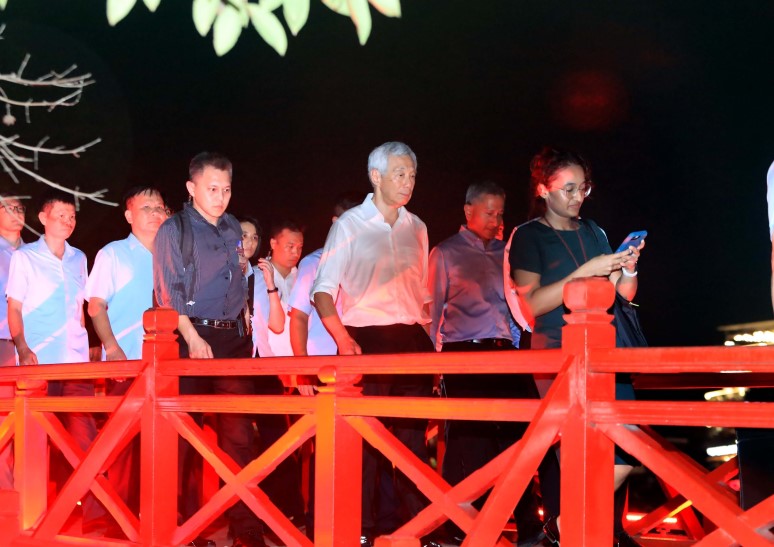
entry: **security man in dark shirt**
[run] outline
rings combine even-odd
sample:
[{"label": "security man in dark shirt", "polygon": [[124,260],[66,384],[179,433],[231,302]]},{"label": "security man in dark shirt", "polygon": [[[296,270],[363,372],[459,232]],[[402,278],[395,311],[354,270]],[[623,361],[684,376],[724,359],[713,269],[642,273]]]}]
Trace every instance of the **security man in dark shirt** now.
[{"label": "security man in dark shirt", "polygon": [[[243,322],[247,284],[240,265],[237,247],[242,237],[242,230],[236,218],[225,212],[231,196],[232,164],[226,157],[219,154],[204,152],[192,158],[189,168],[189,179],[186,184],[190,199],[179,216],[168,219],[160,228],[155,239],[154,260],[154,288],[158,304],[175,309],[179,313],[178,332],[181,358],[251,358],[252,342]],[[249,415],[225,413],[218,416],[218,440],[222,449],[242,467],[255,458],[253,426]],[[180,394],[201,394],[208,393],[238,395],[251,394],[255,392],[252,378],[232,377],[180,377]],[[233,547],[264,547],[261,522],[244,503],[240,502],[229,510],[228,517],[231,531],[234,536]],[[183,474],[182,517],[189,518],[198,507],[198,484],[190,484],[195,472]],[[180,453],[181,471],[192,454],[188,443],[182,443]],[[214,544],[198,537],[189,545],[204,546]],[[186,242],[191,256],[186,257]]]}]

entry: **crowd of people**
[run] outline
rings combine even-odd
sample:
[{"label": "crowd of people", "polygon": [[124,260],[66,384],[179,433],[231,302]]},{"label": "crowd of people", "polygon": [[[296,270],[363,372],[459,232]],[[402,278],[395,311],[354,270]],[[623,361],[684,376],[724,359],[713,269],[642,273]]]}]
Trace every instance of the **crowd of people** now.
[{"label": "crowd of people", "polygon": [[[84,301],[102,346],[103,361],[141,358],[143,312],[157,304],[178,311],[179,356],[203,359],[314,355],[512,350],[523,347],[553,348],[561,344],[563,286],[573,278],[605,276],[626,300],[635,297],[641,245],[613,253],[601,227],[579,216],[582,203],[592,190],[589,165],[576,153],[545,148],[531,162],[534,205],[531,220],[514,231],[508,244],[502,238],[506,192],[492,181],[471,184],[461,205],[464,221],[459,231],[430,250],[425,222],[407,210],[416,181],[418,165],[415,153],[404,143],[389,142],[375,148],[368,157],[367,172],[372,192],[342,194],[334,205],[332,223],[325,245],[302,259],[304,229],[290,220],[273,225],[268,233],[271,252],[267,258],[257,258],[263,232],[255,218],[237,218],[226,212],[232,195],[232,164],[223,154],[203,152],[191,159],[186,186],[190,200],[172,216],[161,192],[153,186],[135,186],[124,195],[124,212],[131,234],[100,249],[89,273],[84,254],[67,243],[77,224],[72,195],[53,191],[41,202],[38,215],[45,234],[33,243],[21,241],[27,206],[10,194],[0,194],[0,281],[7,297],[7,321],[0,322],[0,358],[2,366],[88,362],[89,343],[85,328]],[[366,547],[423,509],[427,502],[411,482],[368,445],[363,448],[361,545]],[[446,375],[437,386],[432,376],[365,374],[361,382],[363,395],[431,396],[436,386],[447,397],[537,398],[545,395],[552,379],[520,375]],[[450,421],[445,432],[447,445],[442,474],[452,485],[460,482],[522,436],[526,424]],[[533,487],[527,490],[515,510],[519,546],[560,543],[558,451],[549,451],[540,468],[540,484],[546,519],[540,522]],[[220,448],[243,467],[288,430],[287,416],[218,414],[216,428]],[[316,378],[242,377],[180,377],[180,394],[283,394],[290,388],[307,397],[316,394]],[[261,486],[284,513],[312,537],[312,507],[304,505],[298,468],[289,458]],[[201,506],[201,458],[181,438],[179,452],[179,513],[182,522]],[[259,518],[241,501],[226,512],[233,547],[264,546],[266,532]],[[135,509],[139,482],[130,445],[115,460],[107,474],[116,491]],[[426,421],[395,418],[384,423],[420,460],[427,461]],[[123,536],[91,493],[83,502],[83,531]],[[87,450],[98,430],[91,414],[66,413],[62,420],[82,449]],[[94,384],[76,380],[48,382],[48,395],[94,395]],[[422,546],[463,542],[464,532],[450,523],[443,534],[421,538]],[[0,488],[13,488],[12,451],[7,447],[0,455]],[[616,486],[621,493],[634,462],[624,453],[616,457]],[[118,378],[108,380],[107,394],[124,395],[131,382]],[[623,530],[618,510],[614,545],[638,545]],[[622,382],[617,389],[619,398],[633,397],[632,385]],[[189,545],[215,545],[210,539],[198,536]],[[0,396],[13,396],[13,386],[1,386]]]}]

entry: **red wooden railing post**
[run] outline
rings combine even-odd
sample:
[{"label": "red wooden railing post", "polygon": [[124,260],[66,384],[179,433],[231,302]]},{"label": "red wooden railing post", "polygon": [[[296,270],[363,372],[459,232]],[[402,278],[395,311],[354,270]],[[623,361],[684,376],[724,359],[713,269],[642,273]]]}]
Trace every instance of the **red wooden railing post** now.
[{"label": "red wooden railing post", "polygon": [[158,308],[144,312],[143,323],[146,332],[142,351],[143,371],[137,381],[144,381],[146,388],[146,402],[142,410],[141,427],[141,438],[140,537],[142,545],[173,545],[172,538],[177,525],[178,459],[178,436],[176,430],[163,416],[156,403],[158,398],[179,395],[179,378],[161,375],[158,365],[160,361],[167,359],[177,359],[179,355],[175,332],[178,322],[178,315],[172,308]]},{"label": "red wooden railing post", "polygon": [[361,530],[362,464],[362,439],[337,410],[339,399],[346,397],[359,396],[361,390],[353,385],[360,379],[359,375],[340,376],[334,367],[324,367],[318,376],[326,385],[320,388],[316,397],[317,409],[317,421],[315,473],[315,533],[314,544],[319,547],[327,547],[357,545]]},{"label": "red wooden railing post", "polygon": [[561,446],[561,526],[562,544],[580,547],[595,547],[612,544],[614,444],[593,426],[588,417],[588,400],[615,400],[615,374],[589,374],[588,352],[590,348],[615,347],[615,330],[611,323],[613,317],[606,312],[614,302],[614,287],[607,279],[596,277],[571,281],[564,286],[564,301],[571,313],[564,316],[567,324],[563,329],[562,338],[563,351],[575,357],[570,371],[569,386],[570,408],[562,431]]},{"label": "red wooden railing post", "polygon": [[20,380],[17,383],[15,404],[14,465],[14,486],[19,495],[20,524],[22,529],[29,529],[40,519],[47,509],[48,475],[48,449],[46,432],[34,417],[30,405],[31,399],[46,396],[46,382],[38,380]]}]

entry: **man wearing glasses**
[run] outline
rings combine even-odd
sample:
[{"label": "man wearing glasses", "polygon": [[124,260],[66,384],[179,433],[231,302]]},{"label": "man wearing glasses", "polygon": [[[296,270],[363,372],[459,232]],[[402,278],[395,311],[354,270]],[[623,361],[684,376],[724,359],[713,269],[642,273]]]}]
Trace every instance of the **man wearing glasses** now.
[{"label": "man wearing glasses", "polygon": [[[143,326],[142,319],[144,311],[152,307],[153,275],[153,243],[159,227],[167,218],[164,200],[159,190],[151,186],[135,186],[127,191],[124,197],[124,215],[131,228],[131,232],[127,238],[109,243],[98,252],[86,285],[86,298],[88,302],[88,312],[102,344],[102,360],[115,361],[140,359],[142,354]],[[132,472],[132,455],[137,439],[116,458],[107,475],[119,495],[133,510],[137,510],[139,499],[130,499],[130,493],[137,497],[139,476]],[[116,378],[107,380],[107,394],[117,396],[124,395],[132,383],[124,378]],[[105,523],[110,535],[114,535],[115,522]]]},{"label": "man wearing glasses", "polygon": [[[21,232],[24,226],[26,208],[12,193],[2,192],[0,196],[0,290],[5,294],[12,254],[22,245]],[[16,360],[15,347],[9,331],[7,317],[7,307],[0,305],[0,366],[16,366]],[[0,451],[0,490],[10,490],[14,489],[13,472],[13,447],[10,443]],[[15,386],[11,384],[0,384],[0,398],[15,397]]]}]

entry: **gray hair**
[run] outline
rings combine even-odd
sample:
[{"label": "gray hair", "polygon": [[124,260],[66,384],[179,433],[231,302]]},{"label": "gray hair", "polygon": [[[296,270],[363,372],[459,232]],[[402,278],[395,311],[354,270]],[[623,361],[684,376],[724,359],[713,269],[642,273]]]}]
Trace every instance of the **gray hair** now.
[{"label": "gray hair", "polygon": [[382,175],[386,175],[389,156],[409,156],[412,160],[416,170],[418,166],[416,155],[406,143],[397,142],[387,142],[377,147],[369,154],[368,161],[368,169],[369,177],[372,170],[375,169]]},{"label": "gray hair", "polygon": [[473,182],[468,188],[466,194],[466,204],[472,204],[481,198],[486,195],[493,195],[501,197],[505,200],[506,194],[504,189],[497,183],[491,181]]}]

